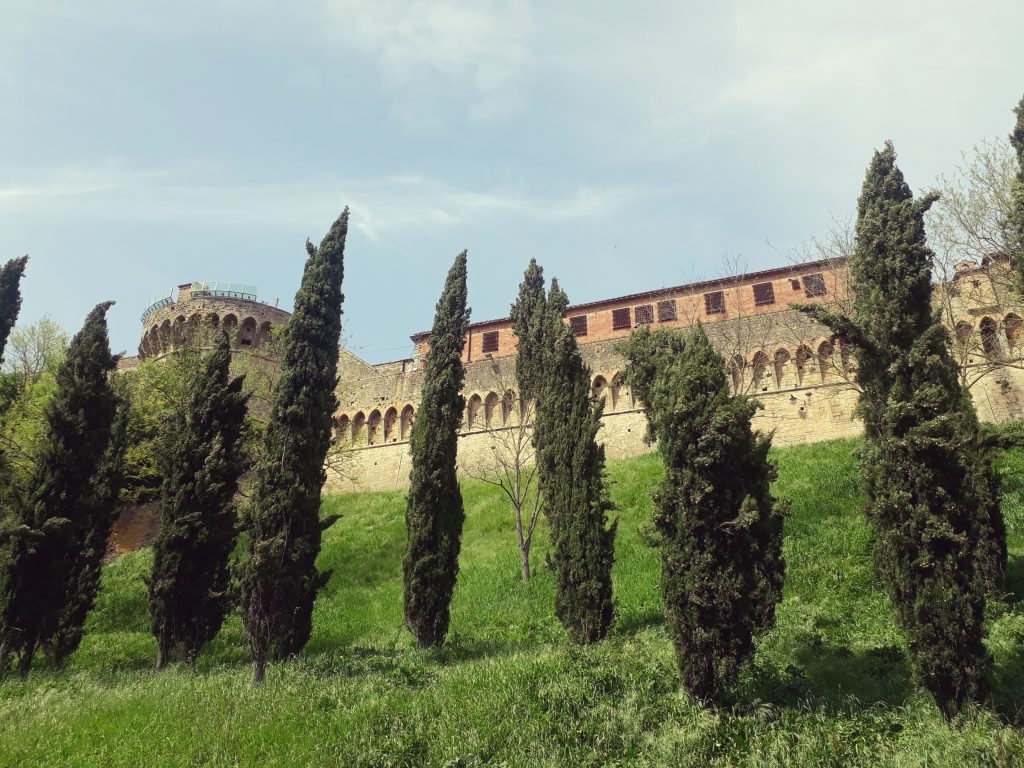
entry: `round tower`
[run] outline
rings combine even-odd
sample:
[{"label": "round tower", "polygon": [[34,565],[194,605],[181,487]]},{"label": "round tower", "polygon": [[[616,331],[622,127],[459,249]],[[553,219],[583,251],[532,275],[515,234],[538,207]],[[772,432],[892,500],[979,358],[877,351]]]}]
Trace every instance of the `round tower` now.
[{"label": "round tower", "polygon": [[141,316],[142,328],[139,356],[142,360],[160,358],[172,352],[186,339],[194,336],[195,331],[219,329],[227,331],[236,350],[255,350],[278,329],[287,323],[290,313],[259,300],[255,286],[237,283],[217,282],[190,282],[161,293],[147,307]]}]

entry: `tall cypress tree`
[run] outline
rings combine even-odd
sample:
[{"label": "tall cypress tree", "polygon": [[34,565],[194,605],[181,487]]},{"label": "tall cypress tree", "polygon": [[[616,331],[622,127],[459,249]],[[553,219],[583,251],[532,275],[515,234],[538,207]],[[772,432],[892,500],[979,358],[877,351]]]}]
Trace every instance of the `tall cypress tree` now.
[{"label": "tall cypress tree", "polygon": [[467,255],[464,250],[456,259],[448,274],[437,306],[426,358],[421,404],[409,438],[412,466],[406,514],[407,550],[403,563],[405,624],[420,647],[438,647],[443,643],[449,625],[451,596],[456,582],[464,514],[463,503],[456,475],[457,438],[466,403],[461,392],[465,374],[461,356],[470,313],[467,307]]},{"label": "tall cypress tree", "polygon": [[88,315],[81,331],[71,340],[66,357],[56,373],[56,391],[46,407],[46,438],[26,502],[17,510],[18,524],[7,536],[9,550],[0,587],[0,670],[17,656],[22,673],[28,672],[38,647],[43,646],[58,662],[77,645],[85,615],[93,602],[98,580],[90,578],[89,567],[102,553],[116,501],[116,456],[110,453],[111,434],[118,419],[118,400],[109,379],[117,360],[110,352],[105,317],[111,302],[99,305]]},{"label": "tall cypress tree", "polygon": [[534,434],[541,491],[551,530],[550,561],[556,581],[556,614],[572,640],[582,644],[596,643],[605,637],[613,620],[612,582],[611,577],[617,521],[608,526],[607,513],[614,509],[607,490],[604,447],[596,441],[603,411],[603,401],[591,404],[591,373],[581,357],[575,337],[563,320],[568,298],[554,279],[544,305],[542,369],[536,385],[537,409]]},{"label": "tall cypress tree", "polygon": [[854,290],[853,317],[839,317],[821,305],[803,308],[853,348],[861,391],[858,409],[865,422],[866,441],[860,458],[870,501],[866,510],[875,530],[877,567],[887,586],[908,643],[916,674],[948,717],[959,710],[966,701],[984,699],[991,660],[983,644],[983,618],[986,588],[994,588],[1005,567],[1005,535],[995,475],[979,442],[979,424],[968,394],[961,385],[948,350],[949,334],[931,307],[931,272],[934,255],[927,246],[923,218],[935,195],[915,200],[898,167],[892,143],[876,153],[868,169],[858,207],[855,250],[851,262]]},{"label": "tall cypress tree", "polygon": [[1015,260],[1018,278],[1018,290],[1024,293],[1024,96],[1015,108],[1016,121],[1014,129],[1010,135],[1010,141],[1017,158],[1017,172],[1012,182],[1011,195],[1011,208],[1008,218],[1007,225],[1009,244],[1011,251],[1010,256]]},{"label": "tall cypress tree", "polygon": [[341,327],[343,263],[349,213],[346,207],[317,248],[307,241],[308,257],[292,315],[285,330],[282,346],[282,367],[264,437],[263,453],[255,468],[255,484],[247,515],[249,538],[248,556],[242,573],[242,612],[252,654],[254,682],[262,681],[268,657],[283,658],[299,653],[310,637],[315,596],[330,575],[317,572],[315,562],[320,550],[322,530],[334,520],[320,521],[321,489],[326,477],[324,463],[330,442],[331,420],[337,405],[335,391]]},{"label": "tall cypress tree", "polygon": [[21,307],[20,283],[28,260],[27,256],[9,260],[0,271],[0,362],[3,362],[3,352],[10,333],[14,326]]},{"label": "tall cypress tree", "polygon": [[538,265],[535,259],[531,259],[520,286],[516,301],[511,308],[512,330],[517,339],[516,375],[520,396],[526,399],[533,399],[536,395],[537,380],[540,375],[543,350],[542,343],[546,301],[543,268]]},{"label": "tall cypress tree", "polygon": [[157,669],[164,667],[175,649],[191,665],[203,646],[217,635],[230,606],[229,560],[237,538],[238,520],[234,497],[244,464],[243,436],[248,397],[242,391],[244,377],[230,377],[231,349],[227,334],[222,332],[216,347],[186,383],[185,401],[181,411],[173,414],[163,428],[161,457],[163,468],[161,507],[162,526],[154,544],[154,563],[149,588],[151,626],[158,645]]},{"label": "tall cypress tree", "polygon": [[760,405],[757,399],[730,395],[723,358],[714,350],[701,325],[685,336],[675,331],[640,329],[621,347],[628,364],[625,377],[647,412],[649,439],[656,439],[666,473],[653,497],[656,507],[654,522],[661,536],[662,563],[661,586],[668,628],[687,690],[700,700],[722,703],[742,663],[752,656],[757,637],[774,625],[775,609],[781,598],[785,567],[782,552],[784,504],[774,501],[769,489],[776,471],[767,458],[772,438],[751,430],[751,419]]}]

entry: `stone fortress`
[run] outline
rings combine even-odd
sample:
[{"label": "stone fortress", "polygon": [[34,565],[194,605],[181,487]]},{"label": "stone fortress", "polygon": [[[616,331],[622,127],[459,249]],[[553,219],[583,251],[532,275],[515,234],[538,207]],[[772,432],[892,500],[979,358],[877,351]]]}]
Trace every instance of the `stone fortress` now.
[{"label": "stone fortress", "polygon": [[[791,307],[793,303],[830,302],[841,307],[850,300],[849,275],[845,259],[789,265],[763,271],[570,306],[565,315],[591,371],[593,398],[606,401],[600,438],[609,458],[624,458],[653,450],[644,440],[646,421],[641,407],[627,387],[616,379],[624,360],[615,347],[639,325],[685,329],[700,321],[725,359],[734,392],[755,395],[764,405],[755,418],[756,428],[774,432],[776,446],[857,435],[862,427],[854,413],[857,394],[850,356],[822,327]],[[413,354],[409,358],[373,365],[342,348],[339,362],[338,409],[335,418],[335,443],[344,458],[328,462],[328,486],[333,492],[387,490],[406,487],[410,469],[408,436],[419,404],[429,332],[413,334]],[[1003,421],[1024,418],[1024,342],[1019,298],[1008,287],[1009,264],[997,259],[985,264],[961,263],[951,281],[936,288],[936,303],[953,333],[955,354],[983,421]],[[144,311],[139,359],[157,359],[171,353],[193,326],[227,329],[239,353],[260,354],[268,339],[288,321],[289,313],[258,300],[255,287],[228,283],[187,283],[158,297]],[[459,468],[473,470],[500,448],[500,436],[519,427],[524,408],[515,395],[514,361],[516,342],[508,317],[470,324],[464,348],[466,409],[459,445]]]}]

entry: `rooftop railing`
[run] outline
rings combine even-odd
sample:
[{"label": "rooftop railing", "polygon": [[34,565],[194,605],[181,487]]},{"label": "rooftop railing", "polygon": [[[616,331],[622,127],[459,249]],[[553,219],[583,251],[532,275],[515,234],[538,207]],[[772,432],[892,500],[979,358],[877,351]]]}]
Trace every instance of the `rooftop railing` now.
[{"label": "rooftop railing", "polygon": [[256,301],[258,290],[256,285],[226,282],[193,282],[191,288],[191,296],[207,296],[242,299]]}]

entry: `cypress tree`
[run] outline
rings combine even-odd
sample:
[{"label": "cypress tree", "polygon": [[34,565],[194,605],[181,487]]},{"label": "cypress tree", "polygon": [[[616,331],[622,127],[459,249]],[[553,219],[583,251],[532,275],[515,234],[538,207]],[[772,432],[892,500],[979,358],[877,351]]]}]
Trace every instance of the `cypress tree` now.
[{"label": "cypress tree", "polygon": [[948,332],[931,306],[931,272],[934,255],[926,244],[923,216],[936,198],[935,194],[915,200],[898,167],[891,142],[876,153],[868,169],[858,207],[855,250],[850,264],[855,287],[852,317],[838,317],[821,305],[803,308],[853,348],[861,391],[858,407],[867,435],[860,461],[869,497],[867,512],[874,529],[877,568],[886,584],[907,640],[917,679],[930,691],[945,715],[952,716],[968,701],[984,699],[991,660],[983,644],[983,618],[986,589],[995,589],[1006,566],[1006,544],[995,474],[979,440],[979,425],[969,395],[961,385],[950,353]]},{"label": "cypress tree", "polygon": [[325,479],[324,463],[330,442],[331,420],[337,405],[335,391],[341,327],[343,262],[348,222],[347,207],[317,247],[306,241],[308,257],[292,315],[285,330],[282,345],[282,368],[264,435],[263,452],[255,468],[254,488],[246,520],[249,536],[248,555],[242,574],[242,611],[253,661],[253,681],[262,681],[268,658],[284,658],[299,653],[310,637],[314,597],[330,576],[317,571],[315,562],[320,550],[322,532],[334,520],[319,520],[321,489]]},{"label": "cypress tree", "polygon": [[3,352],[10,333],[14,326],[21,307],[20,283],[28,260],[27,256],[9,260],[0,271],[0,362],[3,362]]},{"label": "cypress tree", "polygon": [[403,563],[405,624],[421,648],[441,646],[449,626],[451,597],[456,582],[464,514],[463,503],[456,475],[457,440],[465,405],[461,392],[464,379],[464,368],[461,357],[470,312],[467,308],[467,255],[464,250],[456,259],[448,274],[437,306],[426,359],[421,404],[409,438],[412,466],[406,514],[407,550]]},{"label": "cypress tree", "polygon": [[513,332],[517,339],[516,375],[520,396],[527,399],[533,399],[540,374],[543,350],[542,343],[546,300],[544,286],[543,268],[538,265],[535,259],[531,259],[520,286],[516,302],[512,305],[510,314]]},{"label": "cypress tree", "polygon": [[551,532],[550,563],[556,579],[556,614],[572,640],[583,645],[598,642],[605,637],[614,619],[611,576],[617,520],[608,526],[607,513],[613,509],[607,490],[604,447],[596,441],[603,411],[603,402],[591,403],[591,373],[581,357],[575,337],[563,320],[568,298],[554,279],[544,305],[543,354],[536,394],[538,403],[534,434],[540,484]]},{"label": "cypress tree", "polygon": [[116,501],[118,445],[110,446],[115,424],[123,424],[118,414],[118,399],[109,379],[117,360],[110,352],[105,315],[112,302],[98,305],[87,317],[83,328],[70,342],[66,358],[56,373],[56,390],[46,409],[46,438],[26,501],[17,509],[17,524],[8,535],[9,554],[4,563],[5,572],[0,583],[0,669],[18,656],[21,673],[29,671],[35,654],[41,645],[57,663],[78,645],[84,619],[95,598],[98,577],[93,578],[89,570],[101,558]]},{"label": "cypress tree", "polygon": [[171,416],[163,428],[161,513],[162,525],[154,545],[153,570],[149,588],[151,626],[158,645],[157,669],[164,667],[172,651],[177,649],[186,662],[192,664],[203,646],[217,635],[230,606],[229,559],[236,542],[238,523],[234,497],[244,464],[243,436],[248,397],[242,391],[244,377],[230,377],[231,350],[227,334],[222,332],[216,347],[187,381],[184,408]]},{"label": "cypress tree", "polygon": [[1024,96],[1015,108],[1016,121],[1014,129],[1010,135],[1010,142],[1017,158],[1017,172],[1012,182],[1011,193],[1011,209],[1008,217],[1007,226],[1010,255],[1015,261],[1018,279],[1018,290],[1024,294]]},{"label": "cypress tree", "polygon": [[685,336],[669,330],[638,329],[621,348],[628,362],[625,377],[644,406],[648,421],[648,439],[656,439],[666,472],[653,496],[656,508],[654,521],[661,538],[662,561],[661,588],[669,633],[673,641],[685,687],[698,700],[723,703],[742,663],[752,656],[757,637],[774,625],[775,609],[781,599],[785,566],[782,553],[784,504],[774,501],[769,489],[776,470],[767,458],[772,439],[751,429],[751,419],[761,404],[754,398],[730,395],[723,358],[714,350],[701,325]]}]

